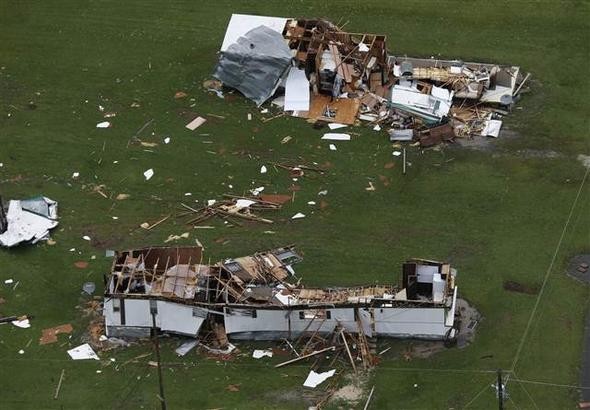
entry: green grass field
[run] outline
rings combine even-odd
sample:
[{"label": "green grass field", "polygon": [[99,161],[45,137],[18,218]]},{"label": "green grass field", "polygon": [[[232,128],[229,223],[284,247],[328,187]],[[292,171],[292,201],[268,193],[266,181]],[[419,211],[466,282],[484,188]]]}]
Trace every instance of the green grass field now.
[{"label": "green grass field", "polygon": [[[60,202],[60,226],[51,234],[56,243],[0,251],[0,313],[34,315],[31,329],[0,325],[0,409],[157,409],[157,373],[147,363],[153,356],[122,366],[125,361],[150,350],[146,345],[101,354],[101,361],[71,362],[65,351],[79,344],[88,320],[76,308],[86,300],[81,294],[82,282],[95,280],[101,293],[102,275],[111,266],[103,250],[161,244],[171,234],[191,233],[182,245],[201,240],[211,261],[295,242],[306,257],[296,270],[310,286],[398,282],[401,261],[412,256],[448,260],[459,270],[458,289],[483,315],[474,344],[463,350],[451,349],[427,359],[404,360],[397,353],[411,342],[381,340],[383,346],[396,346],[372,373],[367,386],[376,385],[371,409],[497,408],[493,388],[496,368],[510,369],[517,358],[514,379],[578,386],[584,317],[589,309],[589,288],[564,276],[568,258],[590,248],[590,192],[585,185],[563,231],[586,170],[575,157],[590,153],[588,111],[589,76],[590,4],[583,1],[324,1],[133,1],[3,1],[0,7],[0,187],[3,199],[45,195]],[[357,126],[352,142],[338,144],[338,151],[330,151],[320,132],[301,119],[279,118],[264,124],[256,107],[238,95],[223,100],[202,90],[201,83],[210,76],[231,13],[328,18],[351,31],[385,33],[391,54],[443,57],[518,65],[533,75],[530,89],[504,123],[515,137],[499,139],[486,151],[449,147],[439,151],[409,151],[410,170],[404,177],[385,135]],[[305,409],[301,385],[309,368],[306,364],[274,369],[280,358],[256,361],[248,358],[249,346],[239,344],[246,356],[231,362],[217,362],[192,353],[180,360],[172,352],[179,342],[171,338],[162,344],[166,390],[170,409]],[[225,193],[241,194],[263,184],[268,192],[286,193],[292,182],[285,172],[271,168],[261,176],[259,166],[283,158],[297,158],[330,166],[328,175],[301,177],[295,201],[273,215],[274,226],[250,225],[230,229],[217,221],[213,230],[193,230],[174,218],[148,232],[137,226],[175,212],[180,202],[220,198]],[[510,381],[507,408],[574,409],[580,396],[576,389]],[[516,355],[537,296],[504,291],[505,279],[540,287],[550,266],[548,280],[521,351]],[[57,344],[39,346],[41,329],[69,322],[75,327],[71,339],[61,336]],[[184,111],[219,115],[194,132],[185,129]],[[94,128],[103,118],[98,106],[117,113],[109,129]],[[138,138],[160,144],[152,149],[127,143],[151,119]],[[324,210],[306,205],[323,189],[328,190]],[[91,190],[99,184],[108,195],[129,194],[127,201],[108,200]],[[57,401],[53,396],[62,368],[66,373]],[[153,167],[155,176],[146,182],[141,173]],[[175,91],[187,91],[189,98],[175,100]],[[295,212],[305,212],[306,219],[290,221]],[[87,270],[73,266],[79,260],[89,261]],[[240,392],[227,392],[228,384],[240,384]],[[8,277],[19,283],[16,289],[3,283]],[[280,144],[285,135],[293,138],[288,144]],[[377,190],[365,191],[372,180]]]}]

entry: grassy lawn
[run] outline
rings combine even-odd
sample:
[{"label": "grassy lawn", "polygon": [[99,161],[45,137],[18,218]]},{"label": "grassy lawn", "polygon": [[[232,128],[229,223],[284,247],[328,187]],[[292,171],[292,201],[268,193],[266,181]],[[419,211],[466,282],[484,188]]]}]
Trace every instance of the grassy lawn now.
[{"label": "grassy lawn", "polygon": [[[458,289],[483,315],[474,344],[463,350],[451,349],[430,358],[407,361],[391,352],[371,374],[368,386],[376,385],[371,409],[495,408],[494,369],[511,369],[537,296],[504,291],[505,279],[540,287],[550,265],[547,283],[516,364],[514,378],[566,385],[578,385],[584,316],[589,308],[589,289],[564,275],[568,258],[590,248],[590,190],[585,185],[560,242],[560,237],[586,170],[576,159],[578,154],[590,154],[588,111],[589,3],[541,1],[296,1],[153,1],[5,1],[0,2],[0,181],[0,195],[6,199],[43,194],[60,202],[60,226],[51,234],[56,243],[0,251],[0,313],[34,315],[30,330],[0,325],[0,407],[7,409],[157,409],[157,373],[146,362],[122,364],[150,349],[143,345],[104,354],[99,361],[73,362],[65,351],[81,342],[88,319],[76,308],[87,300],[80,294],[83,281],[94,280],[101,292],[102,275],[110,266],[104,250],[160,244],[171,234],[191,233],[184,245],[201,241],[212,260],[295,242],[306,257],[296,270],[310,286],[398,282],[401,261],[412,256],[448,260],[459,270]],[[477,151],[452,147],[437,151],[409,151],[410,170],[404,177],[385,135],[357,126],[352,142],[338,143],[338,151],[330,151],[320,132],[301,119],[279,118],[263,124],[256,106],[235,94],[223,100],[202,90],[202,81],[210,78],[230,13],[324,17],[353,31],[385,33],[391,54],[446,57],[518,65],[532,74],[531,88],[503,124],[517,136],[497,140],[490,149]],[[302,384],[309,366],[271,367],[282,358],[254,361],[246,344],[239,344],[245,355],[231,362],[217,362],[192,353],[180,359],[173,355],[177,340],[163,342],[164,377],[170,409],[301,409]],[[219,198],[225,193],[241,194],[256,186],[266,186],[265,192],[288,193],[292,182],[286,173],[268,165],[285,157],[329,166],[328,174],[301,177],[295,201],[271,216],[275,224],[228,228],[214,221],[215,229],[193,230],[174,218],[148,232],[138,227],[142,222],[154,222],[177,210],[178,204]],[[508,408],[574,409],[579,396],[576,389],[510,382]],[[58,344],[38,346],[41,329],[67,323],[75,326],[71,339],[61,336]],[[194,133],[184,128],[186,110],[212,117]],[[98,106],[117,113],[108,129],[94,128],[103,118]],[[149,148],[127,142],[152,119],[137,137],[160,145]],[[128,200],[107,199],[92,190],[101,184],[106,195],[129,194]],[[411,342],[383,340],[380,344],[401,350]],[[63,368],[66,375],[57,401],[52,398]],[[323,198],[327,206],[321,209],[306,204]],[[146,182],[141,174],[153,167],[155,176]],[[306,213],[306,219],[290,221],[296,211]],[[188,92],[189,98],[173,99],[177,90]],[[80,259],[90,263],[85,270],[73,266]],[[16,289],[3,283],[8,277],[19,283]],[[239,392],[227,392],[228,384],[240,384]],[[264,163],[270,168],[267,174],[258,173]],[[285,135],[293,138],[288,144],[280,144]],[[371,180],[377,190],[365,190]]]}]

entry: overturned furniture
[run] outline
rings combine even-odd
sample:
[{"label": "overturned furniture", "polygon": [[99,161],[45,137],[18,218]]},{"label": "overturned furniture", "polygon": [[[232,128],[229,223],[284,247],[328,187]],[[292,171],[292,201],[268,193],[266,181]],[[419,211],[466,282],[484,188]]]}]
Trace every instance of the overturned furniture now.
[{"label": "overturned furniture", "polygon": [[223,327],[229,338],[235,340],[264,340],[293,339],[310,332],[320,335],[332,333],[338,328],[370,337],[379,336],[420,338],[442,340],[456,337],[455,312],[457,295],[456,272],[449,264],[416,259],[403,264],[403,286],[377,285],[341,288],[308,288],[288,281],[296,275],[291,265],[303,260],[293,246],[287,246],[239,258],[227,259],[212,265],[202,264],[203,255],[201,247],[157,247],[126,251],[117,253],[110,273],[105,276],[104,316],[107,336],[140,336],[149,334],[154,314],[157,327],[162,331],[196,337],[206,321]]},{"label": "overturned furniture", "polygon": [[12,247],[22,243],[35,243],[49,238],[49,231],[58,225],[57,216],[57,211],[58,203],[46,197],[40,196],[22,200],[9,200],[8,209],[6,212],[0,198],[0,246]]}]

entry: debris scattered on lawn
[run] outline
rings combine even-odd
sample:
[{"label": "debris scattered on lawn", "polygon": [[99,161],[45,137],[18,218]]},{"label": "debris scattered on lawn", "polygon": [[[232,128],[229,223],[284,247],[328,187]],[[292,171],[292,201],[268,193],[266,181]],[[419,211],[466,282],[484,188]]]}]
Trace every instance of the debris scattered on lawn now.
[{"label": "debris scattered on lawn", "polygon": [[74,330],[70,323],[58,326],[51,328],[43,329],[41,337],[39,340],[39,344],[42,345],[54,343],[58,341],[57,334],[70,334]]},{"label": "debris scattered on lawn", "polygon": [[82,287],[82,291],[87,295],[91,295],[95,292],[96,288],[96,284],[93,282],[85,282]]},{"label": "debris scattered on lawn", "polygon": [[331,129],[329,130],[333,130],[347,127],[349,125],[344,124],[334,123],[329,123],[328,126]]},{"label": "debris scattered on lawn", "polygon": [[[321,19],[298,19],[235,14],[231,16],[219,55],[219,60],[213,76],[226,86],[236,89],[259,106],[275,95],[271,103],[283,108],[286,113],[316,123],[329,123],[330,129],[337,129],[344,125],[351,125],[357,121],[366,122],[374,131],[386,131],[393,141],[419,141],[422,146],[430,146],[460,138],[482,135],[498,137],[503,116],[509,114],[530,74],[523,76],[519,67],[454,60],[424,59],[388,55],[386,35],[363,33],[349,33],[331,22]],[[449,125],[445,133],[430,130],[443,125]],[[285,95],[276,95],[280,84],[284,84]]]},{"label": "debris scattered on lawn", "polygon": [[29,319],[25,316],[16,320],[11,321],[12,324],[17,327],[22,328],[30,328],[31,326]]},{"label": "debris scattered on lawn", "polygon": [[178,356],[184,356],[189,352],[198,344],[198,340],[191,340],[184,343],[178,347],[175,351]]},{"label": "debris scattered on lawn", "polygon": [[312,388],[316,387],[335,374],[335,369],[326,372],[320,373],[316,373],[315,371],[311,370],[302,386]]},{"label": "debris scattered on lawn", "polygon": [[287,136],[285,137],[281,140],[281,144],[285,144],[291,140],[292,138],[291,136]]},{"label": "debris scattered on lawn", "polygon": [[259,359],[266,356],[267,357],[273,357],[273,354],[272,349],[262,350],[258,350],[258,349],[253,351],[252,357],[256,359]]},{"label": "debris scattered on lawn", "polygon": [[163,140],[165,144],[169,144],[171,140],[171,138],[169,137],[165,137],[167,138],[163,138],[165,139]]},{"label": "debris scattered on lawn", "polygon": [[206,121],[206,119],[202,117],[199,116],[193,120],[186,125],[185,127],[192,131],[204,124]]},{"label": "debris scattered on lawn", "polygon": [[88,236],[86,235],[82,237],[82,239],[87,241],[91,241],[91,238]]},{"label": "debris scattered on lawn", "polygon": [[80,173],[78,172],[74,172],[72,175],[72,179],[77,179],[80,175]]},{"label": "debris scattered on lawn", "polygon": [[261,165],[260,172],[262,174],[268,173],[267,172],[267,167],[263,165],[262,167]]},{"label": "debris scattered on lawn", "polygon": [[107,128],[111,127],[111,123],[108,121],[103,121],[105,122],[101,122],[96,125],[96,128]]},{"label": "debris scattered on lawn", "polygon": [[226,387],[226,390],[232,392],[236,392],[240,391],[240,384],[231,384]]},{"label": "debris scattered on lawn", "polygon": [[154,170],[150,168],[151,169],[146,170],[143,174],[145,178],[146,181],[150,180],[153,176],[154,174]]},{"label": "debris scattered on lawn", "polygon": [[234,225],[242,225],[235,219],[242,219],[266,223],[273,223],[273,221],[256,215],[251,211],[260,211],[276,209],[280,209],[282,205],[272,202],[268,202],[256,197],[239,197],[231,195],[225,195],[228,199],[220,201],[210,200],[206,206],[197,209],[182,203],[180,205],[184,208],[184,212],[179,213],[178,217],[185,217],[190,215],[191,219],[187,221],[187,224],[197,225],[215,216],[219,217],[224,220]]},{"label": "debris scattered on lawn", "polygon": [[121,193],[122,194],[118,194],[115,199],[118,200],[125,200],[129,198],[130,196],[129,194]]},{"label": "debris scattered on lawn", "polygon": [[333,144],[329,144],[329,149],[332,151],[336,151],[337,149],[335,145]]},{"label": "debris scattered on lawn", "polygon": [[400,151],[393,151],[392,155],[397,157],[398,156],[399,156],[403,153]]},{"label": "debris scattered on lawn", "polygon": [[99,358],[92,348],[88,343],[79,346],[75,348],[68,350],[67,352],[73,360],[86,360],[90,359],[99,360]]},{"label": "debris scattered on lawn", "polygon": [[321,139],[324,140],[344,141],[349,141],[351,138],[349,134],[339,133],[325,133]]},{"label": "debris scattered on lawn", "polygon": [[180,99],[185,98],[189,95],[188,94],[182,91],[177,91],[174,96],[175,99]]},{"label": "debris scattered on lawn", "polygon": [[41,240],[45,240],[49,238],[49,231],[58,225],[57,217],[58,203],[46,197],[39,196],[24,200],[13,200],[9,201],[8,210],[6,213],[0,197],[0,246],[11,247],[24,242],[29,242],[34,244]]},{"label": "debris scattered on lawn", "polygon": [[297,213],[290,218],[292,219],[300,219],[305,218],[306,215],[302,213],[299,212]]}]

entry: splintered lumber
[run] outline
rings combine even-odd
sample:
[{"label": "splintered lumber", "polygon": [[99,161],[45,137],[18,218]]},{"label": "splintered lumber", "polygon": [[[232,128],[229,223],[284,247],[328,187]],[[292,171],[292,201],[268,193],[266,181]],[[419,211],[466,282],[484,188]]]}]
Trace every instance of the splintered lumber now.
[{"label": "splintered lumber", "polygon": [[283,367],[283,366],[291,364],[299,361],[328,351],[332,351],[336,350],[336,346],[332,346],[327,348],[316,351],[306,355],[301,356],[297,358],[289,360],[285,362],[275,365],[275,368]]},{"label": "splintered lumber", "polygon": [[65,369],[62,369],[61,373],[56,390],[54,395],[54,399],[57,399],[59,394],[64,376],[65,372]]},{"label": "splintered lumber", "polygon": [[367,410],[369,406],[374,390],[375,386],[373,386],[370,392],[364,407],[363,410]]},{"label": "splintered lumber", "polygon": [[346,337],[344,333],[344,329],[341,330],[340,335],[343,341],[347,354],[349,358],[354,371],[355,373],[357,370],[354,361],[347,342],[346,339]]}]

